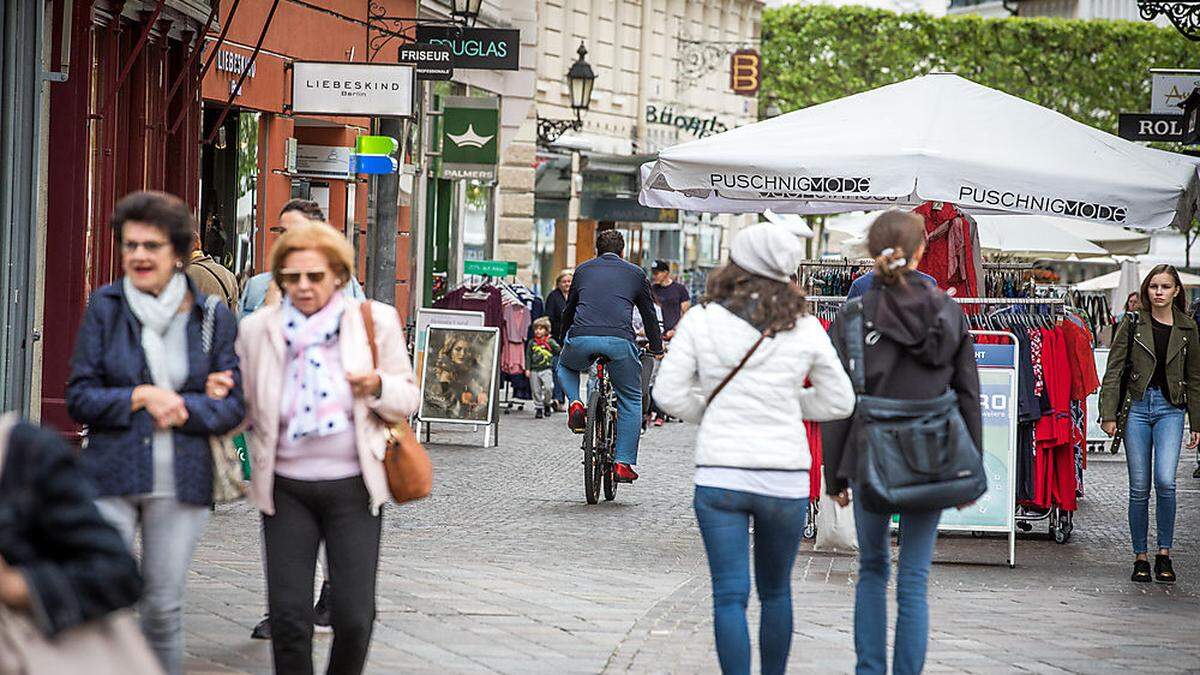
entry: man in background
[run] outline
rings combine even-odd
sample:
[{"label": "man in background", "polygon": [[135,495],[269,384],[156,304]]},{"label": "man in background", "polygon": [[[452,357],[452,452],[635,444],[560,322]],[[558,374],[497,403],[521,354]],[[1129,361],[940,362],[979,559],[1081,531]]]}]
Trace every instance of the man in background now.
[{"label": "man in background", "polygon": [[204,295],[218,296],[232,311],[238,300],[238,282],[236,276],[213,258],[202,250],[200,235],[198,231],[194,231],[191,257],[184,271]]},{"label": "man in background", "polygon": [[690,295],[687,288],[672,278],[670,263],[664,260],[656,260],[652,268],[652,290],[655,302],[661,307],[662,313],[663,335],[664,339],[669,340],[673,337],[676,327],[683,315],[690,307]]},{"label": "man in background", "polygon": [[[246,317],[265,304],[272,304],[280,300],[280,291],[273,281],[272,275],[268,270],[247,280],[239,305],[239,319]],[[325,223],[325,215],[320,206],[314,201],[302,199],[292,199],[284,205],[280,213],[277,226],[270,228],[271,233],[283,234],[293,225],[309,222]],[[343,293],[350,297],[364,301],[365,296],[361,285],[355,277],[351,274],[350,281],[343,289]]]}]

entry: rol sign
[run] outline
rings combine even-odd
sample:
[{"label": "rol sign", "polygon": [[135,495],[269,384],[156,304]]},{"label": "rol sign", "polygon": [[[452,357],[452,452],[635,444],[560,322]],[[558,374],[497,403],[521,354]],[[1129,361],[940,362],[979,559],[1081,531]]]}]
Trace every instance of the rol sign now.
[{"label": "rol sign", "polygon": [[1133,141],[1184,142],[1184,117],[1180,114],[1138,114],[1122,113],[1119,117],[1119,136],[1124,139]]}]

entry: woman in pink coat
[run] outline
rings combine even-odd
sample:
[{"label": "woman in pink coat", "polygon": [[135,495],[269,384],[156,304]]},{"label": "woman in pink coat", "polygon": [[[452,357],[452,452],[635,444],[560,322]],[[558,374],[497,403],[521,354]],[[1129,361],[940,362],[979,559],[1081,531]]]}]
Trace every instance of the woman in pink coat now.
[{"label": "woman in pink coat", "polygon": [[378,368],[373,365],[360,301],[345,297],[339,290],[348,282],[354,262],[353,250],[342,236],[326,224],[295,226],[277,240],[270,254],[270,269],[283,294],[283,302],[260,309],[240,323],[237,351],[241,359],[252,462],[251,499],[262,513],[275,672],[301,675],[312,673],[313,583],[319,544],[326,543],[330,577],[339,580],[336,592],[331,594],[331,622],[334,634],[328,673],[360,673],[365,665],[375,614],[376,577],[381,533],[381,507],[390,498],[383,463],[386,423],[408,417],[419,405],[419,392],[407,354],[403,331],[394,308],[372,301],[369,306],[376,333]]}]

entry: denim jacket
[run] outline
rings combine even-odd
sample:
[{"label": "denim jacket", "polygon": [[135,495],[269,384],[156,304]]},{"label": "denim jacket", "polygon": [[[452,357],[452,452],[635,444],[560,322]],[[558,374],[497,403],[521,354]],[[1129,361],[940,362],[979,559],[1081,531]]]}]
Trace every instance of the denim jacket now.
[{"label": "denim jacket", "polygon": [[[88,426],[87,442],[80,459],[85,474],[95,482],[101,496],[140,495],[153,491],[153,419],[147,410],[131,411],[131,396],[135,386],[152,383],[140,339],[141,326],[129,307],[119,280],[96,291],[90,299],[77,340],[66,395],[68,412],[75,421]],[[174,429],[174,469],[177,500],[205,506],[212,503],[212,457],[208,437],[229,432],[243,420],[245,410],[238,359],[234,349],[237,327],[233,314],[222,302],[216,305],[211,353],[206,354],[200,345],[205,296],[188,280],[192,303],[187,327],[188,377],[179,391],[189,412],[187,422]],[[236,384],[224,400],[210,399],[204,391],[208,373],[231,369]]]}]

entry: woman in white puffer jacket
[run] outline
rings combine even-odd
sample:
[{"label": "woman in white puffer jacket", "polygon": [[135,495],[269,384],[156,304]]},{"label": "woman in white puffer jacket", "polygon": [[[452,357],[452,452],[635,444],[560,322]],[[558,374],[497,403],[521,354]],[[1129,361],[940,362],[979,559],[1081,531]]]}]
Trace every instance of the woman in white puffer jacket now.
[{"label": "woman in white puffer jacket", "polygon": [[792,632],[791,571],[804,527],[808,501],[810,457],[803,420],[824,421],[847,418],[855,409],[852,385],[824,329],[816,319],[807,315],[802,291],[790,280],[803,253],[798,237],[777,225],[762,224],[746,228],[735,237],[730,256],[732,262],[709,277],[707,303],[685,313],[658,374],[653,398],[666,413],[701,424],[697,438],[694,506],[707,553],[713,585],[714,625],[719,660],[723,673],[750,673],[751,652],[746,613],[750,584],[748,556],[750,517],[754,519],[756,585],[762,609],[760,636],[761,671],[766,675],[785,672]]}]

